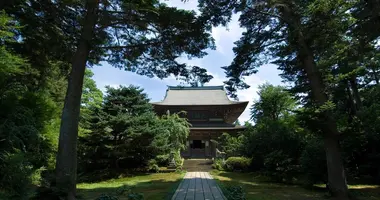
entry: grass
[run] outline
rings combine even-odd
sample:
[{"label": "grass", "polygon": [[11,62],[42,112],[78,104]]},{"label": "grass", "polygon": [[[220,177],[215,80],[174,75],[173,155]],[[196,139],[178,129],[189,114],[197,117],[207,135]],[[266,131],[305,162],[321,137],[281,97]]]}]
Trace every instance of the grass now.
[{"label": "grass", "polygon": [[[322,185],[317,186],[312,189],[306,189],[298,185],[290,185],[275,183],[271,183],[266,180],[262,177],[249,173],[226,172],[216,171],[212,171],[211,173],[216,180],[223,185],[241,185],[246,193],[247,200],[323,200],[327,199],[327,192]],[[380,186],[376,185],[350,185],[349,187],[351,193],[356,199],[361,200],[380,200]]]},{"label": "grass", "polygon": [[[113,194],[116,190],[124,185],[133,186],[133,192],[142,193],[144,194],[144,198],[150,200],[161,200],[170,199],[175,190],[182,179],[184,175],[183,173],[156,173],[154,174],[145,174],[122,178],[117,179],[113,179],[101,182],[93,183],[82,183],[77,185],[77,192],[81,199],[88,200],[93,200],[103,194]],[[121,197],[120,200],[126,200],[126,197]]]}]

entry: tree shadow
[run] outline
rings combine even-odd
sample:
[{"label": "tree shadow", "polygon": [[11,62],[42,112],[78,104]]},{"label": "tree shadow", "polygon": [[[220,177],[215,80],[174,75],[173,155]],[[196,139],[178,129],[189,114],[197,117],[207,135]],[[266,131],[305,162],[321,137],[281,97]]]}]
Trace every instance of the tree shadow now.
[{"label": "tree shadow", "polygon": [[[330,196],[326,188],[321,187],[317,187],[307,188],[300,185],[280,183],[276,183],[267,178],[258,175],[254,173],[247,173],[225,172],[220,172],[216,175],[222,177],[217,181],[222,184],[222,187],[231,185],[235,186],[238,185],[242,186],[247,195],[247,199],[257,200],[261,199],[272,200],[307,200],[305,199],[317,200],[328,199]],[[351,186],[349,190],[351,195],[356,199],[361,200],[379,200],[380,194],[380,186],[376,185],[361,185],[357,186]]]},{"label": "tree shadow", "polygon": [[[135,184],[131,185],[126,182],[125,185],[131,189],[131,192],[137,193],[141,193],[144,195],[144,199],[153,200],[170,200],[179,185],[181,180],[174,181],[170,181],[163,179],[155,180],[143,182],[139,182]],[[102,195],[106,195],[117,196],[121,200],[128,200],[127,193],[126,191],[124,194],[118,194],[123,190],[125,186],[119,186],[115,187],[112,185],[107,186],[102,186],[98,187],[96,186],[92,188],[77,188],[78,199],[85,200],[94,200]]]}]

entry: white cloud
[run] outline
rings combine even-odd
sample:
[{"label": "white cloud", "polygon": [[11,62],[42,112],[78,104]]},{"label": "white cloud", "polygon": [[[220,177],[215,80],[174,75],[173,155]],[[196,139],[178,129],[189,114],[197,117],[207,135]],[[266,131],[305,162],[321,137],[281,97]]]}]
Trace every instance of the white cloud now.
[{"label": "white cloud", "polygon": [[190,0],[185,2],[182,0],[164,0],[160,2],[162,2],[167,4],[168,6],[175,7],[182,9],[189,10],[193,10],[197,12],[198,12],[198,7],[197,9],[198,1],[196,0]]},{"label": "white cloud", "polygon": [[260,79],[258,75],[252,75],[248,77],[246,77],[245,81],[248,85],[252,86],[251,87],[245,90],[239,90],[237,93],[240,102],[241,101],[249,101],[249,102],[245,110],[239,118],[239,121],[243,123],[246,121],[248,121],[250,118],[250,109],[252,105],[255,100],[258,100],[259,97],[257,93],[258,91],[258,86],[264,83],[265,81],[261,79]]},{"label": "white cloud", "polygon": [[[238,14],[234,14],[230,22],[227,27],[220,26],[212,28],[212,35],[215,40],[216,50],[225,55],[227,55],[231,52],[234,45],[233,43],[238,40],[241,36],[244,29],[239,26],[239,24],[238,20],[240,15]],[[197,7],[198,3],[198,1],[196,0],[192,0],[184,2],[182,1],[184,0],[165,0],[161,2],[163,2],[170,6],[175,7],[182,9],[189,10],[193,10],[199,13],[199,11]]]},{"label": "white cloud", "polygon": [[231,21],[228,25],[227,27],[220,26],[212,28],[212,35],[215,40],[216,48],[216,50],[225,55],[231,53],[232,53],[232,49],[234,46],[234,42],[240,39],[241,36],[244,29],[239,26],[239,21],[238,23],[239,15],[235,14],[232,17]]}]

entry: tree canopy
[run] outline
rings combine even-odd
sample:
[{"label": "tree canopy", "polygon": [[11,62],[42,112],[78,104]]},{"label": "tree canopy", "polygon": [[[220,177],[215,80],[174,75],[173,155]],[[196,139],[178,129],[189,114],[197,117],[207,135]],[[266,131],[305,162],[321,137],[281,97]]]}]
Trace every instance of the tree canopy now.
[{"label": "tree canopy", "polygon": [[350,127],[362,106],[361,87],[370,87],[377,83],[378,71],[371,60],[377,60],[376,53],[378,49],[377,41],[379,36],[376,30],[368,31],[368,25],[372,26],[378,23],[378,11],[375,1],[332,1],[328,0],[318,1],[274,1],[270,0],[250,1],[224,1],[200,0],[199,4],[202,17],[212,25],[227,25],[234,13],[241,14],[239,20],[241,27],[245,29],[240,39],[236,41],[233,49],[235,56],[230,65],[223,67],[228,78],[225,83],[231,96],[235,98],[237,89],[245,89],[249,87],[244,81],[244,77],[254,74],[263,63],[275,63],[282,72],[281,77],[292,85],[289,89],[302,103],[308,113],[309,122],[313,124],[313,130],[323,135],[327,159],[329,189],[337,197],[347,200],[348,196],[340,143],[342,133],[346,135],[347,122],[343,122],[338,113],[345,112],[344,118],[348,117],[348,122]]},{"label": "tree canopy", "polygon": [[211,26],[196,17],[195,13],[170,7],[156,0],[140,1],[130,1],[108,0],[104,1],[90,0],[78,1],[12,1],[0,4],[0,9],[4,9],[8,14],[13,15],[16,22],[25,27],[14,33],[25,42],[11,45],[23,52],[30,62],[41,67],[41,72],[45,72],[52,62],[57,62],[65,73],[70,71],[66,96],[61,120],[59,144],[56,168],[56,187],[69,199],[75,199],[77,153],[76,149],[82,89],[86,66],[95,65],[105,61],[116,67],[151,77],[165,78],[171,75],[184,77],[201,76],[200,81],[208,81],[212,78],[203,70],[199,70],[199,67],[192,67],[178,61],[179,56],[200,57],[206,55],[205,49],[214,47],[210,32]]}]

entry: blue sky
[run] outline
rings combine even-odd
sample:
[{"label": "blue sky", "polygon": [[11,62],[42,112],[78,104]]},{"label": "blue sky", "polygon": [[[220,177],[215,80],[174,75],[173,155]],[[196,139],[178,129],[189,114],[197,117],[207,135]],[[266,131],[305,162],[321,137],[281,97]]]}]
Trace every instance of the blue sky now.
[{"label": "blue sky", "polygon": [[[205,85],[223,85],[223,81],[227,80],[221,67],[230,64],[234,57],[232,49],[234,46],[233,42],[239,39],[243,30],[239,27],[238,16],[235,15],[228,27],[217,27],[213,28],[212,32],[216,45],[216,50],[208,50],[208,55],[200,59],[195,59],[189,60],[185,58],[181,58],[180,61],[188,63],[190,65],[195,65],[206,69],[214,78],[208,83]],[[148,95],[152,102],[157,101],[161,101],[164,97],[168,85],[179,85],[178,81],[171,77],[166,79],[149,78],[144,76],[140,76],[133,73],[114,68],[108,64],[105,64],[91,68],[94,73],[93,79],[97,82],[97,87],[103,90],[105,86],[109,85],[115,87],[122,85],[136,85],[142,87]],[[258,98],[257,91],[258,85],[268,82],[275,85],[281,84],[280,72],[275,65],[268,64],[260,67],[258,73],[246,78],[246,82],[251,86],[249,89],[243,90],[238,92],[239,101],[251,101],[239,119],[242,122],[249,120],[249,108],[252,104],[252,102]],[[189,10],[197,10],[197,0],[191,0],[185,3],[181,2],[181,0],[171,0],[164,2],[171,6]]]}]

